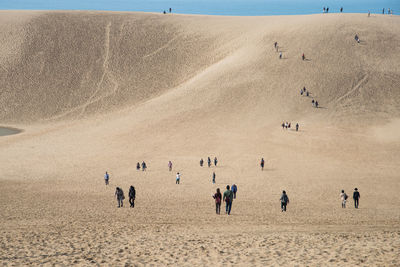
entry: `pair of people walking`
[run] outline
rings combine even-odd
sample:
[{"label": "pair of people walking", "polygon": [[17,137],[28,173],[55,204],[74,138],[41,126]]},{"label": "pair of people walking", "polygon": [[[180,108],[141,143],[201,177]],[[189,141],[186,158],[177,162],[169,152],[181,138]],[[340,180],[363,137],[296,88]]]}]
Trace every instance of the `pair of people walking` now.
[{"label": "pair of people walking", "polygon": [[138,171],[142,168],[142,171],[145,171],[147,168],[147,164],[143,161],[141,164],[138,162],[137,161],[136,168]]},{"label": "pair of people walking", "polygon": [[[353,194],[354,205],[357,210],[359,205],[360,194],[357,187],[356,189],[355,187]],[[341,190],[340,197],[342,204],[342,208],[346,208],[346,204],[348,197],[348,195],[343,191],[345,190]]]},{"label": "pair of people walking", "polygon": [[221,193],[219,188],[217,188],[216,193],[212,196],[215,200],[216,210],[216,214],[220,214],[221,204],[223,202],[225,202],[225,206],[226,214],[230,215],[232,207],[233,199],[236,199],[237,187],[234,183],[234,185],[232,185],[232,189],[229,185],[226,186],[226,190],[223,195]]},{"label": "pair of people walking", "polygon": [[[115,195],[118,203],[118,208],[123,207],[123,201],[125,198],[123,190],[119,187],[116,187]],[[130,186],[129,193],[129,199],[130,207],[132,208],[134,207],[134,203],[136,196],[136,191],[134,187],[135,186]]]},{"label": "pair of people walking", "polygon": [[[211,167],[212,163],[210,156],[209,158],[208,156],[207,161],[208,167]],[[218,160],[216,156],[213,161],[214,162],[214,166],[216,167],[218,163]],[[200,164],[200,166],[203,167],[204,161],[201,157]]]}]

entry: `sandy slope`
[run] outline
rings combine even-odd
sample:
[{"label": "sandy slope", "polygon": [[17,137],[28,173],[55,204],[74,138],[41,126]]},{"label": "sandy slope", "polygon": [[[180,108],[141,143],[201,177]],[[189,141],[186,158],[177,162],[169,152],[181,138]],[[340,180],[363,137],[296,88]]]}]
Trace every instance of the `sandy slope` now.
[{"label": "sandy slope", "polygon": [[[400,155],[400,19],[396,16],[371,16],[350,14],[268,17],[220,17],[101,12],[0,11],[0,123],[24,129],[24,133],[0,138],[0,174],[1,217],[0,262],[12,265],[38,264],[123,265],[260,265],[399,265],[400,233],[399,159]],[[238,184],[239,192],[230,217],[214,215],[213,191],[233,183]],[[115,186],[122,186],[126,195],[130,184],[136,186],[138,195],[135,209],[117,209],[113,197]],[[350,200],[346,210],[340,208],[339,192],[343,188],[350,195],[355,186],[361,191],[361,207],[355,211]],[[288,213],[281,214],[278,201],[282,188],[287,191],[291,200]],[[218,156],[220,163],[216,168],[198,167],[198,160]],[[300,123],[300,132],[280,128],[283,120]],[[145,172],[135,171],[135,163],[144,159],[150,168]],[[111,175],[111,186],[104,187],[103,174],[107,169]],[[179,170],[182,174],[182,185],[175,185],[174,174]],[[284,59],[280,60],[272,44],[277,40]],[[310,97],[300,96],[299,91],[304,85],[312,93]],[[257,165],[261,157],[265,157],[267,168],[262,172]],[[317,110],[311,106],[311,97],[317,99],[322,107]],[[213,170],[217,175],[217,185],[210,183]],[[168,159],[174,163],[173,173],[167,170]],[[360,45],[353,40],[356,33],[361,37]],[[303,51],[308,60],[301,61]]]}]

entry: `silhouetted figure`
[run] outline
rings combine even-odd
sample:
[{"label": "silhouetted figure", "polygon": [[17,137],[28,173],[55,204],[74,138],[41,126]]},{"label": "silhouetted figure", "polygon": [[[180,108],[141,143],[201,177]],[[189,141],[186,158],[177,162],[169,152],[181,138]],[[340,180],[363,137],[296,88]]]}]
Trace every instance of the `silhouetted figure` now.
[{"label": "silhouetted figure", "polygon": [[300,130],[299,129],[299,125],[300,124],[296,123],[296,131]]},{"label": "silhouetted figure", "polygon": [[368,17],[370,17],[370,11],[368,11]]},{"label": "silhouetted figure", "polygon": [[280,199],[281,203],[281,209],[283,213],[285,211],[286,213],[286,208],[289,203],[289,199],[284,189],[283,191]]},{"label": "silhouetted figure", "polygon": [[172,8],[169,8],[169,13],[172,13]]},{"label": "silhouetted figure", "polygon": [[319,105],[317,100],[316,102],[315,100],[315,107],[318,108],[318,104]]},{"label": "silhouetted figure", "polygon": [[329,11],[329,7],[326,8],[326,13],[330,12]]},{"label": "silhouetted figure", "polygon": [[143,160],[142,165],[142,171],[145,171],[147,168],[147,166],[145,162]]},{"label": "silhouetted figure", "polygon": [[282,52],[280,52],[279,55],[279,59],[282,59]]},{"label": "silhouetted figure", "polygon": [[309,96],[309,92],[307,90],[306,94],[307,98]]},{"label": "silhouetted figure", "polygon": [[385,14],[385,9],[383,7],[382,14]]},{"label": "silhouetted figure", "polygon": [[311,102],[312,104],[313,107],[315,104],[315,102],[313,98]]},{"label": "silhouetted figure", "polygon": [[129,199],[130,207],[133,208],[134,208],[134,203],[136,195],[136,191],[134,187],[132,186],[130,186],[129,193]]},{"label": "silhouetted figure", "polygon": [[140,164],[141,163],[137,162],[136,167],[137,170],[139,171],[141,167],[140,168]]},{"label": "silhouetted figure", "polygon": [[233,194],[233,198],[236,199],[237,188],[236,184],[233,184],[231,188]]},{"label": "silhouetted figure", "polygon": [[208,159],[208,167],[211,167],[211,160],[209,156]]},{"label": "silhouetted figure", "polygon": [[343,11],[343,7],[341,7],[340,10],[341,14]]},{"label": "silhouetted figure", "polygon": [[359,193],[357,188],[355,188],[353,193],[353,197],[355,208],[358,209],[360,196],[360,193]]},{"label": "silhouetted figure", "polygon": [[230,189],[230,187],[228,184],[226,187],[227,190],[224,192],[223,196],[223,200],[226,204],[226,214],[230,215],[231,210],[232,206],[233,198],[233,193]]},{"label": "silhouetted figure", "polygon": [[275,50],[277,48],[277,44],[279,43],[275,42],[274,44]]},{"label": "silhouetted figure", "polygon": [[166,14],[166,11],[164,9],[163,14]]},{"label": "silhouetted figure", "polygon": [[263,171],[265,162],[263,158],[262,157],[260,164],[262,172]]},{"label": "silhouetted figure", "polygon": [[216,180],[216,176],[215,172],[213,172],[212,179],[212,183],[215,184]]},{"label": "silhouetted figure", "polygon": [[345,194],[344,190],[341,190],[340,196],[342,203],[342,208],[346,208],[346,202],[348,197],[346,193]]},{"label": "silhouetted figure", "polygon": [[303,52],[302,57],[303,62],[305,59],[305,54]]},{"label": "silhouetted figure", "polygon": [[324,6],[323,8],[323,13],[327,12],[326,11],[326,8]]},{"label": "silhouetted figure", "polygon": [[200,166],[203,167],[204,161],[201,157],[200,164]]},{"label": "silhouetted figure", "polygon": [[214,159],[214,165],[217,166],[218,161],[216,156]]}]

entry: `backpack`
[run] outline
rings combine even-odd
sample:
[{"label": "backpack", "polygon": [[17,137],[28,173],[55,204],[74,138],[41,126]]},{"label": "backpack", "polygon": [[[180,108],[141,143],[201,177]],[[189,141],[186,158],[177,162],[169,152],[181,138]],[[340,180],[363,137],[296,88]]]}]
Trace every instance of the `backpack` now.
[{"label": "backpack", "polygon": [[348,195],[346,193],[344,196],[345,201],[346,200],[348,199]]}]

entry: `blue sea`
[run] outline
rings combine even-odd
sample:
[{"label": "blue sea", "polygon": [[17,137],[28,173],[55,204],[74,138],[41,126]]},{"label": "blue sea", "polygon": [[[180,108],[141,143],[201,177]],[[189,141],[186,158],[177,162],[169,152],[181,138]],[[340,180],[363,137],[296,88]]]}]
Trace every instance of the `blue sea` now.
[{"label": "blue sea", "polygon": [[196,0],[93,0],[0,0],[0,9],[18,9],[41,10],[99,10],[122,11],[162,12],[171,8],[173,13],[190,14],[223,15],[246,16],[283,15],[306,14],[312,14],[321,13],[323,7],[329,7],[329,13],[339,13],[342,6],[344,13],[366,13],[369,11],[372,13],[382,13],[382,9],[385,8],[385,14],[389,8],[393,10],[393,14],[400,14],[400,0],[330,0],[326,1],[316,0]]}]

